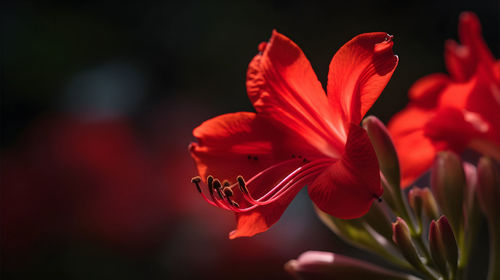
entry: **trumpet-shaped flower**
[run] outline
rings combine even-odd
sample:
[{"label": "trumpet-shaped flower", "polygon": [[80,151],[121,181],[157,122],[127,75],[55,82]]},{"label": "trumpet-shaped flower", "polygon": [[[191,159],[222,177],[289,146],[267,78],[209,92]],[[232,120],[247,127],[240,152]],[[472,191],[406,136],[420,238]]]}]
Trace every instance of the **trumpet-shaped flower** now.
[{"label": "trumpet-shaped flower", "polygon": [[357,36],[342,47],[334,56],[330,65],[326,95],[309,62],[299,47],[288,38],[274,31],[269,42],[260,44],[258,53],[250,63],[247,74],[247,93],[257,113],[241,112],[221,115],[203,123],[192,131],[198,143],[191,143],[189,150],[196,163],[200,176],[192,179],[201,194],[210,204],[236,213],[238,227],[230,233],[230,238],[253,235],[265,231],[278,220],[294,197],[307,184],[310,198],[323,211],[340,218],[355,218],[367,213],[373,200],[382,196],[377,158],[367,135],[359,125],[362,118],[378,97],[392,75],[399,60],[392,52],[392,36],[385,33],[368,33]]},{"label": "trumpet-shaped flower", "polygon": [[418,80],[409,90],[410,104],[390,121],[388,127],[399,155],[402,179],[401,183],[403,187],[407,186],[428,169],[431,165],[437,152],[443,150],[452,150],[459,153],[467,148],[471,148],[500,160],[500,61],[496,61],[481,36],[481,27],[477,16],[470,12],[463,12],[460,17],[458,31],[461,45],[451,39],[445,43],[445,60],[449,75],[441,74],[432,74]]}]

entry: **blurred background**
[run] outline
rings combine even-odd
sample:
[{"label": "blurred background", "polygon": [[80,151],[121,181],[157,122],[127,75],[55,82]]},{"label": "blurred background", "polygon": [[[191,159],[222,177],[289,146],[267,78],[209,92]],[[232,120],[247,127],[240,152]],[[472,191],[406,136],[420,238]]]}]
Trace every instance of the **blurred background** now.
[{"label": "blurred background", "polygon": [[370,113],[386,121],[407,103],[406,92],[416,79],[432,72],[444,72],[443,46],[446,39],[457,38],[458,14],[466,9],[476,12],[481,20],[485,39],[496,57],[500,57],[500,4],[497,0],[475,1],[327,1],[164,1],[21,1],[3,1],[0,10],[2,24],[1,59],[0,216],[1,279],[12,279],[289,279],[282,269],[284,262],[307,250],[326,250],[368,258],[372,257],[346,246],[318,221],[306,193],[301,192],[280,221],[267,232],[254,237],[229,241],[227,235],[235,226],[233,215],[210,206],[200,197],[189,180],[197,171],[187,151],[192,129],[205,120],[223,113],[252,110],[245,91],[246,66],[257,52],[258,43],[268,40],[273,28],[288,36],[300,46],[310,60],[320,80],[325,84],[330,60],[337,49],[358,33],[384,31],[395,35],[395,52],[400,56],[400,63],[392,79]]}]

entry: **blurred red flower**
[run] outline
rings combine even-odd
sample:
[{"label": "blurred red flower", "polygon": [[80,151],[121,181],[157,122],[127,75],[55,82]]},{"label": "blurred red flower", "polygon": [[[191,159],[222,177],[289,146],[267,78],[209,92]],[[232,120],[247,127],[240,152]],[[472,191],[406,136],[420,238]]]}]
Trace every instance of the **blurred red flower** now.
[{"label": "blurred red flower", "polygon": [[89,121],[65,115],[36,123],[16,150],[8,150],[2,157],[1,219],[2,223],[2,248],[10,254],[53,239],[83,239],[98,240],[114,247],[134,250],[149,246],[157,240],[169,216],[165,201],[164,180],[161,170],[155,167],[154,160],[141,144],[127,119],[120,119]]},{"label": "blurred red flower", "polygon": [[[344,218],[356,218],[367,212],[374,198],[382,195],[377,158],[365,131],[359,127],[359,122],[378,97],[394,72],[399,59],[392,52],[392,36],[382,32],[361,34],[351,40],[338,51],[331,61],[326,95],[309,62],[299,47],[288,38],[274,30],[269,43],[262,43],[259,47],[260,53],[251,61],[247,74],[247,89],[248,95],[257,113],[243,112],[221,115],[205,122],[192,132],[199,142],[190,144],[190,152],[196,163],[199,173],[208,187],[210,199],[204,194],[200,186],[202,178],[194,177],[193,181],[204,198],[211,204],[236,213],[237,219],[237,229],[230,233],[230,238],[249,236],[265,231],[278,220],[294,197],[304,185],[308,185],[309,196],[320,209],[334,216]],[[220,179],[214,178],[210,174],[216,175]]]},{"label": "blurred red flower", "polygon": [[451,39],[445,43],[445,60],[449,75],[441,74],[432,74],[418,80],[409,90],[410,104],[389,122],[388,127],[394,141],[400,159],[402,176],[402,187],[407,186],[426,171],[431,165],[437,152],[448,149],[460,153],[467,148],[471,148],[500,160],[500,61],[496,61],[482,38],[480,22],[475,14],[470,12],[465,12],[460,15],[458,30],[461,45]]}]

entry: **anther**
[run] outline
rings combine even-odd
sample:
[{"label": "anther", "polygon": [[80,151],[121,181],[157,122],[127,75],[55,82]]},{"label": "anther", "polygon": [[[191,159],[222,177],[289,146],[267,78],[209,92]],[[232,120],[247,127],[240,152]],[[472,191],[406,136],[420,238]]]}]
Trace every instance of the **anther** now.
[{"label": "anther", "polygon": [[226,197],[230,197],[233,196],[233,191],[228,187],[227,187],[223,189],[223,192]]},{"label": "anther", "polygon": [[209,190],[210,194],[213,194],[213,183],[214,179],[213,176],[209,175],[207,178],[207,183]]},{"label": "anther", "polygon": [[195,178],[194,176],[191,180],[192,183],[194,183],[199,193],[202,193],[202,191],[199,185],[199,184],[201,181],[201,177],[197,176]]},{"label": "anther", "polygon": [[237,179],[239,186],[240,190],[245,194],[248,194],[248,189],[246,188],[246,184],[244,178],[242,176],[238,176]]},{"label": "anther", "polygon": [[214,179],[213,182],[213,187],[216,189],[222,188],[220,187],[222,186],[219,180],[218,179]]},{"label": "anther", "polygon": [[219,180],[218,179],[214,179],[213,183],[213,187],[216,189],[218,196],[222,199],[223,199],[223,195],[221,191],[221,188],[222,186]]}]

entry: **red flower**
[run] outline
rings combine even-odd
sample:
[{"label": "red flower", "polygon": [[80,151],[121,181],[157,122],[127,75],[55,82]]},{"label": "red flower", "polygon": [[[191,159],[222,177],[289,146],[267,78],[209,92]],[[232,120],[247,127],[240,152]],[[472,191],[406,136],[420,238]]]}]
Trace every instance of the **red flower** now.
[{"label": "red flower", "polygon": [[[327,97],[309,62],[299,47],[288,38],[275,31],[268,43],[262,43],[259,47],[260,53],[251,61],[247,74],[247,93],[257,113],[243,112],[221,115],[205,122],[192,132],[199,142],[190,144],[190,152],[196,163],[200,174],[208,186],[211,200],[204,195],[200,186],[202,179],[196,176],[193,180],[201,194],[210,204],[235,212],[237,217],[237,229],[230,233],[230,238],[253,235],[265,231],[278,220],[290,202],[303,186],[308,185],[309,196],[320,209],[334,216],[344,218],[356,218],[366,213],[374,198],[380,197],[383,191],[380,185],[377,159],[368,137],[358,124],[384,88],[396,67],[398,59],[392,52],[392,36],[385,33],[368,33],[357,36],[342,47],[332,59],[328,76]],[[219,180],[209,175],[218,176]]]},{"label": "red flower", "polygon": [[450,75],[440,74],[432,74],[422,78],[415,83],[409,91],[410,104],[390,121],[388,127],[399,155],[402,173],[402,186],[407,186],[431,166],[437,152],[448,149],[459,153],[468,148],[476,149],[480,152],[500,159],[500,62],[495,60],[481,36],[481,27],[477,16],[469,11],[461,14],[459,22],[459,35],[462,46],[451,39],[445,44],[445,60]]}]

